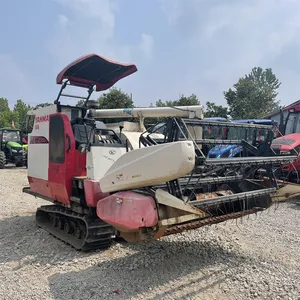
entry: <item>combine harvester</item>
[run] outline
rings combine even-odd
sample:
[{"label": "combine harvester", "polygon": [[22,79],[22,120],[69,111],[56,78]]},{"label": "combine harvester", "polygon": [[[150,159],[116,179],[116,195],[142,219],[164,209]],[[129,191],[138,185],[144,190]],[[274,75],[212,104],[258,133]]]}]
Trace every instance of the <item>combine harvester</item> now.
[{"label": "combine harvester", "polygon": [[[264,156],[270,145],[265,143],[264,152],[258,151],[261,157],[222,159],[206,159],[201,150],[203,145],[214,143],[225,143],[225,140],[207,140],[202,138],[202,126],[232,126],[226,123],[203,120],[203,106],[101,110],[95,101],[89,100],[93,90],[102,91],[111,87],[119,80],[137,71],[136,65],[113,62],[95,54],[91,54],[80,58],[70,64],[57,75],[57,83],[62,85],[58,96],[53,105],[39,108],[33,112],[35,119],[33,129],[28,138],[28,177],[29,187],[24,187],[23,192],[51,201],[52,205],[41,206],[36,213],[37,225],[79,250],[86,250],[108,247],[114,237],[120,237],[129,242],[158,239],[164,236],[256,213],[270,207],[278,197],[287,197],[280,192],[288,185],[282,182],[278,184],[273,175],[272,167],[295,160],[297,156]],[[167,117],[166,130],[163,141],[159,144],[151,137],[151,132],[136,132],[130,136],[141,148],[129,149],[128,140],[122,141],[118,133],[103,124],[96,123],[96,119],[115,118],[137,117],[141,120],[145,117]],[[61,104],[60,100],[61,96],[71,96],[62,93],[67,85],[88,88],[88,93],[84,107],[74,107]],[[268,176],[262,175],[259,169],[264,169]],[[265,126],[265,130],[272,134],[270,127]],[[247,145],[254,151],[253,145]]]}]

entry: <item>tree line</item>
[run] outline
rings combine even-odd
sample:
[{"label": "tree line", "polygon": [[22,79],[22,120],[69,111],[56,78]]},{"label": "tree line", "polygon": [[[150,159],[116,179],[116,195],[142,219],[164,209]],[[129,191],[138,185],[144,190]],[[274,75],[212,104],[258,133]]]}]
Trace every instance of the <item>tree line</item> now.
[{"label": "tree line", "polygon": [[[205,117],[219,117],[236,119],[257,118],[262,118],[280,107],[280,101],[277,100],[278,92],[281,83],[273,72],[271,68],[263,69],[259,67],[254,67],[250,73],[240,77],[233,87],[223,92],[224,97],[228,106],[219,105],[212,101],[205,102]],[[42,103],[33,107],[25,103],[20,99],[18,99],[12,110],[9,107],[7,98],[0,98],[0,128],[13,126],[25,132],[27,131],[26,124],[26,115],[29,110],[42,106],[49,105],[49,103]],[[120,89],[113,87],[107,93],[103,93],[98,99],[101,109],[126,108],[134,108],[135,106],[131,96]],[[181,106],[198,105],[202,103],[194,93],[188,96],[182,95],[176,100],[164,100],[159,99],[154,106],[160,107],[171,106]],[[85,100],[79,100],[76,105],[81,107]],[[157,119],[148,119],[147,123],[156,123]]]}]

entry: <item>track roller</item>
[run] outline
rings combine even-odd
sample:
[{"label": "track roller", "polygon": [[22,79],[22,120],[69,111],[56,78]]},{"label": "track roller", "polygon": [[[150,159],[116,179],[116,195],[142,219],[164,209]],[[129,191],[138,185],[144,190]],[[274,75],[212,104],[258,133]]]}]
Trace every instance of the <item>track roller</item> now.
[{"label": "track roller", "polygon": [[78,250],[87,251],[95,249],[100,249],[109,247],[112,241],[112,238],[114,231],[113,227],[95,216],[85,215],[79,214],[58,205],[50,205],[46,206],[42,206],[36,210],[36,220],[37,226],[44,229],[51,234],[61,240],[69,244]]}]

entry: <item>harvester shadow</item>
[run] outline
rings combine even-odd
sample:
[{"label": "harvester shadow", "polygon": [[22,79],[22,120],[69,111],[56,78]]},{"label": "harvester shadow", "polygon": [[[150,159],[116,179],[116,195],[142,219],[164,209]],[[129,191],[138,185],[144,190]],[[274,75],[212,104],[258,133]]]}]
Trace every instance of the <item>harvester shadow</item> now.
[{"label": "harvester shadow", "polygon": [[24,167],[15,167],[17,166],[10,164],[12,165],[5,165],[4,169],[7,170],[28,170]]},{"label": "harvester shadow", "polygon": [[[183,241],[171,242],[162,240],[146,245],[121,245],[124,256],[112,259],[104,252],[99,258],[100,262],[93,266],[83,270],[66,273],[57,273],[47,278],[53,298],[58,300],[73,299],[82,299],[83,295],[87,299],[129,299],[136,296],[142,299],[165,299],[172,295],[172,299],[180,299],[208,293],[214,287],[221,284],[225,280],[228,269],[238,267],[238,263],[246,259],[236,252],[223,248],[215,243],[196,241]],[[126,255],[126,250],[137,252]],[[180,291],[180,297],[175,295]],[[148,296],[143,294],[148,291]]]},{"label": "harvester shadow", "polygon": [[[134,245],[123,243],[114,243],[110,249],[94,251],[86,253],[77,251],[36,226],[34,212],[30,215],[7,218],[0,221],[0,263],[13,261],[17,263],[12,268],[16,271],[28,264],[37,264],[50,268],[54,265],[76,266],[79,262],[74,258],[80,258],[81,266],[90,263],[90,257],[95,265],[86,269],[62,274],[58,273],[49,277],[50,288],[54,299],[79,299],[89,293],[89,299],[110,299],[116,298],[127,299],[136,295],[143,297],[142,293],[152,288],[150,299],[164,299],[172,294],[172,299],[176,299],[176,294],[179,290],[181,296],[185,293],[188,298],[204,293],[209,293],[209,289],[221,284],[224,279],[228,266],[224,267],[224,262],[230,262],[230,268],[236,268],[236,261],[241,261],[242,256],[221,246],[216,242],[209,242],[194,240],[190,241],[185,237],[178,236],[178,241],[171,242],[165,239],[151,243],[142,243]],[[168,286],[165,290],[161,291],[163,284]],[[113,292],[120,289],[120,295]],[[214,277],[217,268],[218,276]],[[214,268],[213,272],[208,269]]]},{"label": "harvester shadow", "polygon": [[290,207],[295,210],[300,211],[300,200],[297,200],[297,202],[292,202],[290,203]]},{"label": "harvester shadow", "polygon": [[77,251],[68,245],[54,237],[42,229],[37,227],[35,221],[35,212],[26,216],[17,216],[6,218],[0,220],[0,263],[3,263],[11,261],[18,261],[21,267],[23,265],[35,263],[44,264],[56,264],[67,260],[72,261],[74,257],[79,255]]}]

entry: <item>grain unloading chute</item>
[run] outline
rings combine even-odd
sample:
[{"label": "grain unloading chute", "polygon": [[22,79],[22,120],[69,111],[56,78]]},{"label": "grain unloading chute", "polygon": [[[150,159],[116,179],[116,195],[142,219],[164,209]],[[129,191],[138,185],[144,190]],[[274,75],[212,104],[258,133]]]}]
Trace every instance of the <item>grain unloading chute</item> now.
[{"label": "grain unloading chute", "polygon": [[[252,158],[209,160],[203,155],[202,146],[212,141],[203,138],[203,129],[206,121],[202,120],[202,106],[167,108],[144,108],[116,110],[105,111],[97,108],[96,103],[88,102],[93,90],[105,90],[122,78],[138,70],[134,65],[113,62],[97,55],[86,55],[68,66],[57,76],[57,83],[63,85],[54,105],[37,109],[34,113],[35,119],[33,130],[29,135],[28,164],[28,179],[30,187],[22,189],[27,193],[50,201],[54,204],[38,208],[36,219],[38,225],[77,249],[86,250],[108,246],[114,236],[120,236],[131,243],[146,239],[156,239],[166,235],[215,223],[263,210],[269,207],[280,189],[272,174],[272,166],[288,161],[292,161],[296,157],[264,156],[268,151],[256,152],[262,156]],[[140,131],[136,136],[136,144],[143,146],[129,151],[127,143],[121,140],[117,133],[103,124],[96,123],[96,119],[120,117],[120,114],[138,117],[168,117],[166,131],[163,141],[158,145],[151,137],[151,133],[144,135]],[[65,106],[60,103],[61,91],[69,84],[89,88],[84,107]],[[222,128],[223,123],[213,122],[213,125]],[[250,150],[256,150],[248,144]],[[263,173],[258,169],[264,169]]]}]

